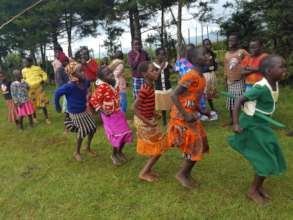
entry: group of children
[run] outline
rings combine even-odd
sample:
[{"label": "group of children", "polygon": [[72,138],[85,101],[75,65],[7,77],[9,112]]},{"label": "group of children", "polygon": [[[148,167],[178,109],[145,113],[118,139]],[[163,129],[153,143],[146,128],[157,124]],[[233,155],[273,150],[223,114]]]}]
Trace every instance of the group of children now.
[{"label": "group of children", "polygon": [[[205,40],[202,47],[197,48],[191,45],[181,50],[181,54],[176,63],[175,69],[180,73],[177,85],[173,91],[170,80],[171,67],[168,63],[165,50],[161,48],[156,50],[156,59],[153,63],[149,61],[144,61],[138,64],[137,75],[143,76],[143,83],[135,95],[134,110],[134,124],[136,128],[137,140],[137,153],[149,158],[139,174],[141,180],[152,182],[158,178],[159,174],[153,171],[153,167],[164,153],[171,148],[177,147],[182,153],[184,157],[183,165],[176,175],[176,179],[186,188],[193,188],[197,186],[197,182],[192,178],[191,173],[195,164],[200,161],[209,150],[207,134],[200,120],[203,116],[211,118],[216,114],[212,99],[217,96],[215,73],[217,66],[214,53],[209,40]],[[231,34],[228,40],[230,51],[226,53],[224,65],[226,90],[232,95],[227,99],[227,107],[231,114],[235,135],[229,138],[229,144],[246,158],[252,165],[256,172],[254,180],[247,194],[248,198],[258,203],[264,203],[270,198],[262,185],[267,176],[278,175],[286,170],[286,164],[275,136],[268,122],[255,116],[255,112],[269,116],[273,114],[278,96],[278,83],[285,73],[284,60],[280,56],[264,54],[261,50],[261,43],[257,40],[250,42],[250,53],[240,48],[237,34]],[[106,136],[112,147],[111,159],[114,165],[121,165],[129,159],[123,152],[124,145],[133,141],[133,135],[125,115],[127,107],[126,90],[126,81],[123,75],[123,55],[121,51],[117,52],[112,63],[99,69],[95,61],[91,61],[88,53],[85,49],[80,51],[79,61],[70,60],[62,55],[60,58],[63,64],[63,70],[68,77],[66,82],[59,86],[56,90],[54,99],[56,111],[61,112],[60,98],[64,95],[66,102],[66,112],[64,122],[66,130],[77,133],[76,149],[74,156],[77,161],[82,160],[80,149],[84,138],[88,136],[87,150],[90,154],[95,155],[91,147],[93,137],[97,129],[96,118],[99,117],[102,122]],[[6,94],[8,90],[18,110],[9,107],[10,113],[16,112],[21,124],[23,116],[29,115],[31,126],[33,122],[32,117],[34,109],[28,97],[28,86],[22,79],[19,71],[14,71],[16,81],[9,86],[2,77],[2,90],[7,100],[7,105],[10,106],[10,96]],[[210,104],[211,111],[207,110],[205,100]],[[161,117],[166,128],[162,127],[160,121]],[[167,118],[167,111],[170,111],[169,122]],[[239,117],[242,105],[244,110]],[[23,96],[15,95],[23,92]]]}]

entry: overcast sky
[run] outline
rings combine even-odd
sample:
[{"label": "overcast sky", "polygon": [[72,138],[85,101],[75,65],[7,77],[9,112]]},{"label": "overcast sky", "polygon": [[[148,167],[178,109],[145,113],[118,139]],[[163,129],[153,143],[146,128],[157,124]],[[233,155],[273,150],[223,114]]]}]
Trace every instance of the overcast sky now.
[{"label": "overcast sky", "polygon": [[[104,41],[107,37],[102,30],[101,30],[98,36],[94,38],[92,37],[88,37],[78,40],[74,40],[72,47],[74,52],[81,46],[87,46],[91,49],[93,49],[96,56],[98,56],[99,52],[99,44],[100,46],[100,52],[102,57],[106,55],[106,49],[103,47]],[[186,39],[188,35],[188,29],[190,29],[190,35],[195,37],[195,27],[197,26],[198,31],[198,35],[200,35],[201,28],[201,24],[195,19],[187,20],[192,17],[192,13],[196,12],[195,8],[189,11],[185,7],[183,10],[182,34]],[[119,25],[126,30],[122,35],[120,40],[122,44],[123,51],[126,52],[131,46],[131,40],[129,26],[129,22],[130,21],[126,20],[119,23]],[[228,16],[231,12],[226,10],[221,6],[228,0],[218,0],[218,3],[213,5],[213,13],[215,18],[218,18],[222,16]],[[159,12],[158,16],[150,21],[150,27],[157,25],[160,26]],[[209,24],[209,31],[215,31],[219,30],[218,24]],[[168,33],[170,33],[176,37],[176,27],[172,26],[174,27],[167,29]],[[67,51],[66,39],[60,39],[60,42],[65,51]],[[141,35],[144,40],[150,32],[145,33]],[[173,7],[174,14],[176,15],[177,7]],[[171,16],[170,13],[167,13],[166,18],[170,19]],[[205,33],[206,33],[206,24],[203,24]],[[50,52],[48,56],[52,56],[52,52]]]}]

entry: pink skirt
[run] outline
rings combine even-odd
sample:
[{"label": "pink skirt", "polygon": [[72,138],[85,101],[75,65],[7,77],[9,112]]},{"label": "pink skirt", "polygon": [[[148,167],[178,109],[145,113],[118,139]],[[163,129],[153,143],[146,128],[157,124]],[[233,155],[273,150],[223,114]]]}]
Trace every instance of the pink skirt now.
[{"label": "pink skirt", "polygon": [[11,123],[15,123],[15,122],[17,119],[17,108],[14,103],[12,99],[8,100],[6,100],[6,104],[8,109],[8,121]]},{"label": "pink skirt", "polygon": [[19,107],[18,108],[18,115],[19,117],[23,117],[31,115],[34,113],[34,108],[31,102],[32,101],[28,101],[24,103]]},{"label": "pink skirt", "polygon": [[120,111],[110,114],[112,115],[107,115],[103,113],[100,114],[102,119],[105,132],[108,139],[112,146],[116,148],[120,148],[122,146],[126,143],[131,143],[132,141],[132,132],[128,125],[127,120],[124,113]]}]

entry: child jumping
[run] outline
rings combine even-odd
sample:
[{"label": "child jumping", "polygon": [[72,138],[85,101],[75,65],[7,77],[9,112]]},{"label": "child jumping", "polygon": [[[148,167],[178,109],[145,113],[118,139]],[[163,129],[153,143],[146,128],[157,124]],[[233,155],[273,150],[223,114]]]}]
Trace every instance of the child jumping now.
[{"label": "child jumping", "polygon": [[21,70],[14,70],[13,73],[15,80],[11,85],[11,94],[13,101],[17,107],[17,115],[19,118],[19,125],[20,129],[24,129],[23,123],[23,119],[24,117],[28,117],[30,126],[33,127],[33,115],[35,111],[32,103],[29,98],[29,85],[22,79],[22,75],[20,71]]},{"label": "child jumping", "polygon": [[138,68],[139,74],[143,75],[144,79],[144,83],[141,88],[134,104],[134,121],[137,131],[137,153],[144,156],[148,156],[149,159],[139,174],[139,178],[144,181],[153,182],[159,176],[152,171],[152,169],[155,164],[159,159],[162,154],[167,148],[167,142],[166,135],[162,133],[162,132],[158,123],[158,116],[155,111],[155,98],[154,81],[158,79],[158,73],[153,65],[150,62],[146,61],[140,64]]},{"label": "child jumping", "polygon": [[[255,112],[265,115],[271,116],[275,110],[275,106],[278,98],[278,81],[280,81],[285,74],[284,60],[282,57],[275,55],[270,55],[261,62],[260,71],[263,74],[264,78],[258,82],[247,92],[242,96],[236,104],[233,113],[233,129],[236,134],[229,138],[229,142],[233,149],[237,151],[245,157],[251,164],[255,170],[256,175],[246,196],[257,203],[262,204],[268,199],[270,198],[266,191],[264,190],[263,185],[264,180],[269,176],[277,176],[284,172],[287,168],[281,149],[277,141],[277,139],[269,123],[269,122],[255,116]],[[238,117],[242,104],[244,104],[243,113]]]},{"label": "child jumping", "polygon": [[172,98],[174,104],[172,107],[168,129],[168,136],[169,146],[175,146],[180,148],[184,155],[185,160],[182,167],[176,175],[177,180],[186,188],[193,188],[196,186],[196,182],[192,179],[191,174],[192,169],[196,162],[202,160],[204,153],[208,152],[209,148],[206,133],[199,119],[199,113],[209,116],[209,112],[202,112],[199,103],[201,96],[204,92],[205,86],[205,80],[199,70],[207,63],[207,59],[205,56],[205,50],[202,48],[193,48],[188,51],[187,56],[189,62],[193,64],[193,69],[187,73],[179,80],[178,85],[173,93]]},{"label": "child jumping", "polygon": [[77,133],[77,139],[76,150],[74,154],[74,158],[78,161],[81,161],[82,159],[80,152],[81,147],[83,139],[88,136],[87,148],[87,152],[95,156],[95,152],[91,150],[90,146],[94,135],[96,131],[96,122],[94,117],[91,112],[86,111],[87,103],[87,92],[90,85],[89,81],[85,80],[81,65],[75,62],[71,62],[67,65],[66,70],[69,75],[70,83],[65,84],[57,89],[55,93],[55,107],[57,112],[61,112],[62,109],[59,102],[60,98],[65,95],[67,102],[69,116],[65,119],[64,124],[68,131],[75,132]]},{"label": "child jumping", "polygon": [[115,87],[116,81],[113,72],[108,67],[104,67],[98,74],[98,79],[96,83],[96,88],[90,99],[90,104],[96,111],[100,112],[100,116],[103,122],[104,129],[107,137],[112,146],[113,150],[111,157],[112,161],[114,165],[120,165],[127,160],[126,156],[122,151],[125,144],[132,142],[132,132],[127,123],[126,115],[121,111],[120,107],[119,94],[119,86]]},{"label": "child jumping", "polygon": [[168,63],[167,61],[166,52],[163,48],[160,48],[156,49],[156,59],[154,63],[153,64],[156,68],[159,73],[159,76],[157,80],[155,80],[155,102],[156,110],[162,112],[163,126],[167,125],[167,113],[171,108],[172,102],[171,97],[172,91],[171,82],[169,78],[170,76],[171,70],[170,72],[171,67]]},{"label": "child jumping", "polygon": [[2,93],[6,102],[6,103],[8,110],[8,122],[11,123],[16,123],[16,125],[18,125],[17,108],[14,103],[12,99],[10,85],[11,87],[11,81],[6,78],[5,74],[4,74],[1,69],[0,76],[0,84]]}]

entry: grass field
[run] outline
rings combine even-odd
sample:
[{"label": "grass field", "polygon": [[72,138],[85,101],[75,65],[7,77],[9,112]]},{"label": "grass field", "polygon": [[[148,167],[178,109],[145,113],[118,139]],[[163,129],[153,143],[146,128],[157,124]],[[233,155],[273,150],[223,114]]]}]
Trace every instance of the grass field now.
[{"label": "grass field", "polygon": [[[155,169],[161,174],[160,181],[151,184],[140,181],[137,176],[146,159],[135,154],[135,142],[126,148],[127,155],[134,156],[133,160],[121,167],[113,167],[110,160],[111,148],[106,140],[102,127],[99,127],[92,146],[97,152],[97,157],[93,158],[83,153],[85,161],[78,163],[73,158],[75,138],[73,134],[63,135],[63,116],[55,112],[52,105],[48,108],[53,125],[46,125],[40,113],[39,122],[33,129],[27,128],[23,131],[17,130],[14,125],[8,124],[6,118],[7,111],[3,98],[0,102],[1,115],[0,120],[0,219],[6,220],[15,219],[96,219],[100,220],[144,219],[176,220],[185,219],[261,219],[265,220],[274,219],[293,219],[293,179],[292,164],[293,152],[292,139],[285,136],[286,130],[276,130],[286,158],[288,163],[288,171],[284,176],[271,178],[264,184],[274,199],[264,207],[258,206],[247,200],[244,195],[253,176],[253,171],[247,161],[229,147],[226,140],[231,133],[230,129],[220,127],[228,119],[224,107],[224,98],[220,97],[215,103],[220,112],[220,120],[216,122],[206,122],[205,126],[207,130],[211,149],[210,153],[193,169],[193,174],[200,183],[200,187],[194,190],[186,190],[181,187],[174,177],[182,161],[181,155],[176,149],[168,151],[160,160]],[[288,128],[293,129],[292,117],[293,101],[293,91],[288,88],[282,88],[278,109],[275,115],[276,119],[287,124]],[[127,115],[131,119],[131,110]],[[53,87],[48,92],[52,95]]]}]

